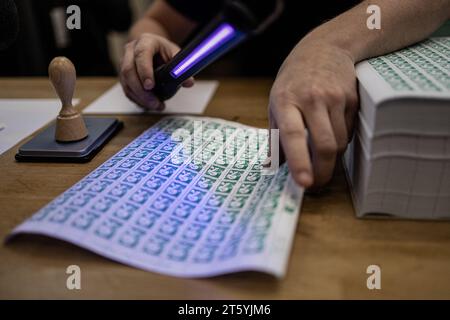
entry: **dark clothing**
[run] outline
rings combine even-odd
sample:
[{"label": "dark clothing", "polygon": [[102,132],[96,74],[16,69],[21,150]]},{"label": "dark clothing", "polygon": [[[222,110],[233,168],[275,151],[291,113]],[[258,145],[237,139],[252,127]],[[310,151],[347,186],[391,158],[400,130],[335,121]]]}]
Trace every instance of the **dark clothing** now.
[{"label": "dark clothing", "polygon": [[[72,60],[77,70],[77,74],[81,76],[111,76],[116,74],[108,50],[107,36],[110,31],[126,31],[131,24],[131,11],[127,0],[39,0],[16,0],[19,16],[19,34],[15,43],[8,49],[0,54],[0,76],[46,76],[49,62],[56,56],[64,55]],[[66,26],[66,8],[71,5],[79,6],[81,13],[81,29],[69,30]],[[57,44],[57,33],[62,34],[66,45]],[[59,10],[61,19],[54,19],[55,10]],[[58,25],[54,21],[59,21]],[[67,16],[71,16],[70,12]]]},{"label": "dark clothing", "polygon": [[[237,68],[240,74],[255,76],[272,76],[276,74],[280,66],[284,60],[297,43],[309,32],[316,27],[349,9],[362,1],[360,0],[320,0],[312,1],[290,0],[285,0],[285,8],[283,13],[277,21],[273,24],[262,34],[250,40],[242,45],[239,49],[232,52],[225,58],[236,60],[238,64]],[[218,13],[223,5],[224,0],[166,0],[172,7],[185,16],[201,24],[205,24]]]}]

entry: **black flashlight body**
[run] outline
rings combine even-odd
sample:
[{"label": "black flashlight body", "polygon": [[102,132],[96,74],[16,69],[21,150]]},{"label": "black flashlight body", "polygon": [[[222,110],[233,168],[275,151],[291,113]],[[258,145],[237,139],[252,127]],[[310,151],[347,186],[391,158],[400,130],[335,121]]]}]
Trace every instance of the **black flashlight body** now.
[{"label": "black flashlight body", "polygon": [[[181,86],[183,82],[196,74],[254,34],[258,33],[274,20],[280,14],[283,0],[232,0],[227,1],[221,13],[215,18],[184,48],[169,62],[157,68],[155,72],[155,86],[152,91],[162,102],[174,96]],[[199,57],[185,70],[181,71],[185,66],[183,62],[193,57],[205,44],[209,39],[222,30],[230,32],[229,37],[226,42],[218,46],[203,56]],[[260,3],[266,3],[265,7]]]},{"label": "black flashlight body", "polygon": [[177,77],[174,76],[172,72],[182,61],[188,58],[202,43],[207,37],[221,26],[226,21],[224,16],[220,15],[214,19],[211,23],[171,60],[166,64],[162,65],[155,70],[155,86],[152,92],[162,101],[169,99],[174,96],[181,86],[184,81],[195,75],[227,52],[234,48],[248,36],[248,33],[239,30],[237,36],[225,45],[208,55],[194,64],[187,70]]}]

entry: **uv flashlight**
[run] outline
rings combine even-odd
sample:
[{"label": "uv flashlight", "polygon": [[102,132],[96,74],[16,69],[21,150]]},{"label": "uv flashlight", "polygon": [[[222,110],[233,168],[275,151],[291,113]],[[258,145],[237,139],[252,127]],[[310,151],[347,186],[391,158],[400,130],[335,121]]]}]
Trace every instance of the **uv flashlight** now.
[{"label": "uv flashlight", "polygon": [[184,81],[197,74],[206,67],[240,44],[248,38],[261,32],[275,20],[276,20],[283,10],[283,0],[229,0],[225,4],[223,9],[219,15],[215,18],[184,48],[170,61],[166,64],[160,66],[155,72],[155,86],[152,92],[162,101],[166,100],[174,96],[181,86]]}]

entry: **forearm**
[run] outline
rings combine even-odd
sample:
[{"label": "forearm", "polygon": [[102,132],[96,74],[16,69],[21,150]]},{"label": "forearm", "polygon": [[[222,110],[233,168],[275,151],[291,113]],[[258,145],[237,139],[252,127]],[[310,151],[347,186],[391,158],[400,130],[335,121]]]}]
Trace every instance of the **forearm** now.
[{"label": "forearm", "polygon": [[[450,0],[374,0],[370,1],[366,0],[357,6],[314,30],[302,40],[301,44],[313,45],[326,43],[346,51],[355,63],[368,58],[394,51],[424,39],[450,18]],[[366,11],[369,5],[378,5],[381,10],[381,30],[371,30],[366,26],[369,15]]]},{"label": "forearm", "polygon": [[132,27],[129,32],[129,40],[135,40],[139,38],[139,36],[145,33],[150,33],[158,35],[168,39],[170,38],[168,31],[157,21],[151,18],[145,17],[138,20]]},{"label": "forearm", "polygon": [[170,40],[180,45],[197,26],[195,22],[190,20],[178,12],[163,0],[158,0],[153,2],[153,3],[142,18],[132,27],[129,34],[130,40],[134,40],[144,33],[150,33],[158,35]]}]

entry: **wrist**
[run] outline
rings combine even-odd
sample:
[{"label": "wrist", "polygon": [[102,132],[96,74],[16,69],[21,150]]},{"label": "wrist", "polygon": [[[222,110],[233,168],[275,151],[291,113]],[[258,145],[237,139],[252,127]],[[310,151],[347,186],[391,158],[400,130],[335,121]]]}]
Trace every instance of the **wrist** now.
[{"label": "wrist", "polygon": [[302,39],[299,43],[295,49],[299,51],[301,55],[305,54],[310,56],[315,55],[319,52],[325,51],[330,52],[335,52],[336,56],[340,56],[344,55],[355,65],[358,61],[357,55],[342,41],[335,39],[327,37],[317,36],[312,32]]}]

